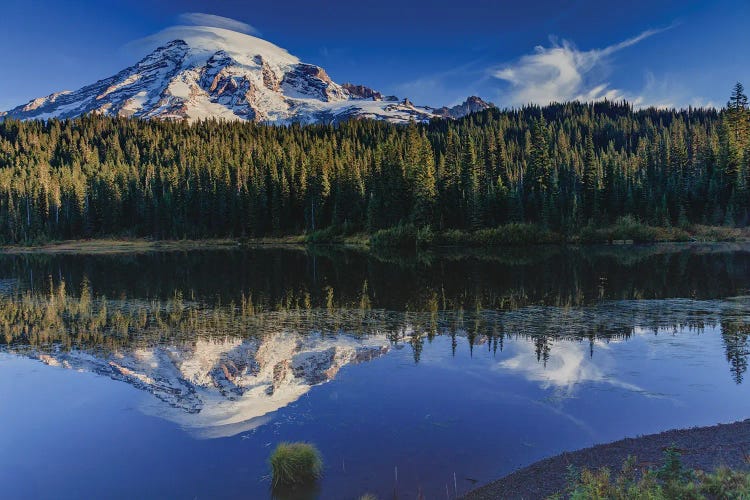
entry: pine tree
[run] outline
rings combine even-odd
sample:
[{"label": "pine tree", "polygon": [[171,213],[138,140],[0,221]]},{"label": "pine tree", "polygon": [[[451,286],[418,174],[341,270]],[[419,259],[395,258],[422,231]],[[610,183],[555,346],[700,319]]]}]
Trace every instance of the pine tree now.
[{"label": "pine tree", "polygon": [[420,155],[419,166],[415,177],[414,190],[414,207],[413,218],[417,227],[430,226],[434,223],[434,212],[437,192],[436,188],[435,171],[435,164],[433,152],[426,138],[423,138],[420,149]]},{"label": "pine tree", "polygon": [[584,148],[583,192],[582,197],[584,216],[587,221],[598,218],[598,168],[596,155],[592,136],[590,134],[586,136]]}]

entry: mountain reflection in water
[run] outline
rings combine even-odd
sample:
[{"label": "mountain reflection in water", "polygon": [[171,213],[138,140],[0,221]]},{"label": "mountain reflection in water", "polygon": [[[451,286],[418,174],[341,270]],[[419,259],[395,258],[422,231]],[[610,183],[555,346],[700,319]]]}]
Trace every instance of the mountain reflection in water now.
[{"label": "mountain reflection in water", "polygon": [[[184,300],[178,292],[168,300],[109,299],[96,293],[87,279],[82,281],[80,295],[70,294],[64,281],[50,280],[48,290],[11,287],[0,294],[0,314],[6,352],[39,360],[48,365],[91,372],[125,382],[154,396],[142,409],[173,421],[200,437],[219,437],[245,432],[265,422],[271,413],[299,399],[314,386],[332,380],[344,365],[368,362],[386,354],[393,346],[409,346],[416,364],[425,345],[437,336],[451,337],[454,351],[459,337],[465,339],[471,349],[482,348],[498,352],[508,340],[518,344],[516,355],[497,364],[497,369],[516,372],[530,380],[571,393],[578,383],[599,382],[638,392],[640,388],[605,375],[608,344],[639,334],[718,328],[724,340],[729,367],[736,382],[740,384],[747,368],[750,304],[744,297],[709,300],[682,299],[602,301],[587,307],[527,306],[506,310],[442,311],[407,312],[365,308],[258,308],[246,297],[237,304],[226,305]],[[587,361],[597,350],[603,351],[596,364]]]},{"label": "mountain reflection in water", "polygon": [[[268,497],[267,456],[276,442],[310,440],[321,448],[327,467],[317,495],[322,498],[357,498],[368,491],[389,498],[397,488],[400,497],[441,497],[456,477],[458,493],[551,454],[626,437],[678,427],[704,425],[747,417],[747,362],[750,339],[750,244],[570,248],[546,247],[405,255],[319,249],[248,249],[108,255],[0,255],[0,479],[9,498],[47,498],[68,497],[112,497],[113,471],[134,480],[117,482],[121,498]],[[57,465],[41,476],[37,473],[40,456]]]}]

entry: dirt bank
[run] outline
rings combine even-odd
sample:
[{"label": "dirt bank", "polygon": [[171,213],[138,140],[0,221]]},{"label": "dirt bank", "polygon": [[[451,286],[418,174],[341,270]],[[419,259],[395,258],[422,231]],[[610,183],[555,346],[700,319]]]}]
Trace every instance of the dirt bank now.
[{"label": "dirt bank", "polygon": [[464,498],[470,500],[509,499],[542,499],[564,489],[567,469],[571,463],[576,467],[593,469],[608,467],[613,471],[618,471],[629,454],[637,457],[639,466],[648,467],[661,465],[663,450],[673,445],[680,449],[684,466],[708,471],[722,465],[734,468],[750,468],[750,419],[740,422],[697,428],[672,430],[657,434],[627,439],[563,454],[540,461],[493,482],[469,492]]}]

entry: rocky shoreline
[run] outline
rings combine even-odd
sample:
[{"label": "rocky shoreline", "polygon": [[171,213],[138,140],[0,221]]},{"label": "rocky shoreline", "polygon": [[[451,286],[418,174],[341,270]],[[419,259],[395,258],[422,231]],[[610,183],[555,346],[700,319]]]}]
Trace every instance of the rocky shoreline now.
[{"label": "rocky shoreline", "polygon": [[664,450],[673,445],[680,451],[684,466],[708,471],[723,466],[739,469],[750,469],[750,419],[739,422],[713,426],[671,430],[657,434],[625,439],[611,443],[599,445],[545,459],[510,474],[498,480],[473,490],[463,497],[468,500],[523,499],[542,499],[564,489],[567,469],[571,465],[581,468],[597,469],[605,466],[614,472],[619,470],[624,460],[630,455],[637,457],[639,467],[652,467],[660,465]]}]

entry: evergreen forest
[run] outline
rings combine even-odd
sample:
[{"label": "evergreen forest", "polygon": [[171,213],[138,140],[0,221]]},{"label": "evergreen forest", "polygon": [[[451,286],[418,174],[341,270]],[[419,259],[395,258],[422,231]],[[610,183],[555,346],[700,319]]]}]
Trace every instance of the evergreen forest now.
[{"label": "evergreen forest", "polygon": [[128,236],[161,239],[244,238],[307,234],[333,228],[343,233],[369,233],[406,225],[438,232],[452,230],[470,232],[515,223],[528,224],[563,235],[574,234],[584,227],[603,227],[623,218],[658,227],[686,227],[697,225],[744,227],[750,222],[750,113],[743,87],[737,83],[725,108],[637,109],[625,102],[564,103],[505,110],[491,109],[459,119],[397,125],[366,119],[337,124],[276,126],[242,122],[203,121],[194,123],[116,118],[91,115],[69,120],[25,121],[6,119],[0,125],[0,236],[3,244],[111,236]]}]

